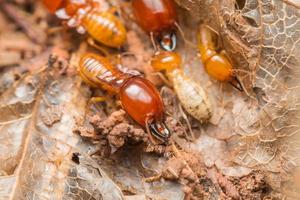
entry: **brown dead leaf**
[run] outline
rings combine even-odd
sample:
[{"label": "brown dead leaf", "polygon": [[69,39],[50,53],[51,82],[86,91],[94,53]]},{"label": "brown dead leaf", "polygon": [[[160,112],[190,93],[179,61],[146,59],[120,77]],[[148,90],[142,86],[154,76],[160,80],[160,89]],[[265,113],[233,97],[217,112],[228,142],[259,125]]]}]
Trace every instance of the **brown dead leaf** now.
[{"label": "brown dead leaf", "polygon": [[[143,178],[161,172],[167,165],[166,158],[147,153],[137,144],[131,145],[128,141],[129,125],[126,117],[108,127],[102,127],[110,123],[100,123],[89,129],[76,127],[78,120],[84,116],[87,98],[86,89],[79,87],[80,83],[71,75],[75,73],[79,56],[73,52],[80,37],[53,31],[47,38],[44,34],[43,24],[36,27],[36,18],[31,18],[19,6],[37,4],[34,13],[45,23],[45,13],[36,1],[16,1],[12,8],[19,11],[14,19],[15,24],[8,23],[0,13],[0,31],[5,30],[20,35],[16,30],[16,23],[23,31],[21,38],[25,33],[33,40],[40,44],[51,43],[69,50],[58,53],[61,62],[56,63],[49,76],[45,72],[37,73],[45,63],[52,51],[51,47],[40,54],[41,46],[35,46],[29,39],[21,40],[24,45],[18,46],[17,37],[14,42],[7,34],[2,42],[9,48],[0,49],[0,55],[7,59],[0,60],[5,65],[18,64],[22,59],[19,53],[26,49],[38,56],[22,63],[20,71],[30,71],[34,74],[23,76],[20,81],[13,83],[15,79],[13,73],[6,79],[1,76],[0,81],[1,85],[0,110],[2,114],[0,118],[0,199],[148,199],[162,199],[181,200],[185,198],[183,194],[196,193],[203,195],[203,199],[222,199],[237,198],[238,194],[246,199],[277,198],[282,197],[281,193],[286,192],[297,198],[297,194],[291,190],[289,179],[293,170],[299,163],[299,88],[299,11],[294,1],[240,0],[209,1],[199,0],[176,0],[182,7],[187,8],[192,17],[179,10],[180,24],[190,42],[195,42],[195,35],[199,23],[205,22],[220,34],[220,44],[228,53],[234,64],[235,68],[245,87],[247,95],[239,93],[226,84],[221,84],[208,77],[198,59],[194,48],[182,45],[179,33],[179,52],[183,54],[186,73],[205,88],[215,109],[209,124],[201,125],[194,120],[190,120],[195,133],[199,137],[193,142],[187,142],[183,137],[183,133],[175,137],[185,153],[192,152],[203,156],[198,162],[190,164],[193,169],[216,169],[212,175],[201,175],[193,176],[193,180],[200,183],[194,188],[187,186],[190,171],[174,168],[183,178],[183,191],[180,184],[163,180],[153,183],[146,183]],[[149,41],[143,43],[148,37],[132,24],[127,50],[135,52],[136,56],[124,57],[124,64],[152,75],[148,63],[152,50]],[[107,159],[88,155],[98,151],[99,145],[108,146],[109,143],[119,148]],[[178,119],[182,117],[176,105],[170,108]],[[148,151],[165,153],[164,150],[152,146]],[[187,161],[193,154],[185,155],[181,161]],[[102,144],[98,139],[104,136],[107,141]],[[43,32],[38,39],[34,37],[39,31]],[[72,133],[75,128],[81,135]],[[135,141],[140,141],[144,138],[136,137]],[[110,119],[105,114],[103,121]],[[66,60],[72,56],[71,63]],[[181,132],[174,129],[175,134]],[[256,169],[263,170],[259,174]],[[8,86],[12,87],[4,92]],[[24,22],[19,24],[21,18]],[[2,83],[7,85],[2,88]]]},{"label": "brown dead leaf", "polygon": [[[0,199],[24,199],[24,197],[31,199],[73,199],[76,197],[84,199],[123,199],[122,193],[88,154],[88,149],[94,148],[83,141],[78,135],[74,134],[72,128],[75,127],[76,119],[83,114],[86,102],[87,92],[85,89],[79,87],[80,83],[72,78],[65,77],[58,80],[52,79],[47,70],[40,73],[24,76],[16,85],[12,87],[3,94],[0,99],[1,104],[0,131],[1,140],[0,151],[0,169],[1,173],[0,186],[1,190]],[[64,109],[59,109],[61,113],[60,117],[55,119],[56,123],[49,127],[45,122],[41,116],[52,113],[53,109],[59,107]]]},{"label": "brown dead leaf", "polygon": [[[217,93],[219,98],[223,95],[223,102],[231,102],[232,106],[224,107],[224,114],[217,126],[222,127],[230,125],[231,129],[230,148],[233,153],[233,160],[239,165],[262,169],[270,173],[276,173],[278,178],[283,181],[293,168],[300,165],[299,142],[299,118],[300,103],[299,92],[300,62],[299,58],[300,50],[300,9],[295,6],[295,1],[234,0],[214,1],[192,0],[178,0],[176,1],[201,23],[205,22],[220,34],[222,46],[229,54],[233,62],[239,77],[242,81],[248,95],[256,100],[254,102],[244,97],[231,99],[230,95]],[[211,128],[207,133],[214,136],[220,134],[224,135],[224,130]],[[289,166],[287,171],[285,165]]]}]

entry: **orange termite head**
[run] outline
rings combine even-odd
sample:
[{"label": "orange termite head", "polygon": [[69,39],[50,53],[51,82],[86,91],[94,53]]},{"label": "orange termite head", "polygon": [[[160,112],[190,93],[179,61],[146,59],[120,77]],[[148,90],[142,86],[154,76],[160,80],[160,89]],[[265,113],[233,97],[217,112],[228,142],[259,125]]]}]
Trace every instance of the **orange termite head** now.
[{"label": "orange termite head", "polygon": [[232,78],[233,72],[232,66],[230,62],[226,56],[221,54],[220,53],[216,51],[216,33],[211,30],[208,26],[204,25],[200,25],[198,34],[197,35],[198,43],[198,47],[201,55],[201,59],[208,74],[213,78],[220,81],[228,81]]},{"label": "orange termite head", "polygon": [[243,91],[243,87],[239,80],[238,79],[234,74],[233,68],[232,64],[226,54],[225,51],[219,53],[216,49],[217,34],[210,28],[206,25],[200,25],[199,30],[197,34],[198,46],[201,57],[202,62],[205,68],[207,73],[213,78],[219,81],[224,81],[228,82],[240,91]]},{"label": "orange termite head", "polygon": [[181,56],[178,54],[174,52],[162,51],[158,51],[153,57],[151,61],[151,65],[154,69],[156,71],[161,71],[163,70],[167,72],[174,71],[172,70],[176,69],[180,68],[181,62]]},{"label": "orange termite head", "polygon": [[233,77],[233,68],[231,64],[227,58],[223,55],[219,54],[217,54],[209,58],[204,64],[206,71],[211,77],[219,81],[230,81]]}]

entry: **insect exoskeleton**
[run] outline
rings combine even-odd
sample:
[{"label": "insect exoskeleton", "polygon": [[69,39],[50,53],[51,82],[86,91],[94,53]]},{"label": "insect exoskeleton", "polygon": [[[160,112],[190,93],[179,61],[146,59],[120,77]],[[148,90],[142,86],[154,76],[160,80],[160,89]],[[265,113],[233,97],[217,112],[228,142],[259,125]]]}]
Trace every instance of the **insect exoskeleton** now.
[{"label": "insect exoskeleton", "polygon": [[117,94],[119,94],[123,109],[127,112],[130,117],[147,130],[148,133],[151,140],[156,143],[159,141],[164,143],[167,142],[170,136],[170,132],[165,123],[165,110],[164,105],[159,93],[153,84],[146,79],[140,76],[136,76],[122,72],[115,67],[111,63],[107,58],[90,53],[84,55],[81,59],[79,65],[79,73],[83,80],[85,81],[90,85],[108,90]]},{"label": "insect exoskeleton", "polygon": [[185,75],[181,67],[181,58],[179,54],[172,52],[161,51],[155,54],[151,62],[151,64],[156,71],[160,71],[164,70],[168,78],[172,81],[174,89],[182,105],[187,112],[195,118],[201,122],[206,122],[212,115],[212,106],[208,97],[204,89],[197,83],[192,79]]},{"label": "insect exoskeleton", "polygon": [[158,40],[159,43],[164,50],[171,51],[176,48],[176,36],[175,29],[177,25],[176,19],[177,21],[177,16],[174,1],[172,0],[132,0],[132,5],[134,14],[138,23],[144,31],[148,33],[152,37]]},{"label": "insect exoskeleton", "polygon": [[75,27],[78,32],[82,34],[86,32],[95,40],[110,47],[114,47],[116,48],[121,46],[125,43],[126,39],[126,30],[123,24],[119,18],[114,14],[114,9],[108,10],[104,10],[100,7],[100,3],[96,0],[84,0],[80,1],[74,0],[43,0],[44,4],[48,9],[51,13],[55,13],[57,17],[65,21],[69,27]]},{"label": "insect exoskeleton", "polygon": [[99,42],[111,47],[119,47],[123,45],[125,43],[126,39],[126,30],[122,22],[112,13],[108,11],[104,12],[91,11],[86,14],[82,19],[81,26],[84,27],[91,36],[93,38]]},{"label": "insect exoskeleton", "polygon": [[233,66],[232,65],[224,51],[220,53],[216,51],[216,33],[215,33],[209,28],[205,25],[201,25],[199,29],[199,31],[197,35],[198,42],[198,46],[200,53],[202,62],[204,66],[207,73],[213,78],[219,81],[229,82],[232,85],[237,89],[241,91],[244,91],[240,82],[234,74]]}]

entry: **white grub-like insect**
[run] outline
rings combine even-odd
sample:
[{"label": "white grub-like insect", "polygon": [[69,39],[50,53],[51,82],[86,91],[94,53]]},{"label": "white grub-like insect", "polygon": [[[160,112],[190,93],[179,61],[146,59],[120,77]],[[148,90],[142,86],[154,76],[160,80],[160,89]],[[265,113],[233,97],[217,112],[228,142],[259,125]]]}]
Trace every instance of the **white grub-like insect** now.
[{"label": "white grub-like insect", "polygon": [[181,63],[181,59],[178,53],[164,51],[160,51],[155,54],[151,61],[151,64],[155,71],[160,71],[164,70],[169,79],[172,81],[174,89],[182,105],[187,112],[196,119],[202,122],[207,122],[212,115],[212,106],[206,93],[202,87],[193,80],[184,74],[183,70],[180,67]]}]

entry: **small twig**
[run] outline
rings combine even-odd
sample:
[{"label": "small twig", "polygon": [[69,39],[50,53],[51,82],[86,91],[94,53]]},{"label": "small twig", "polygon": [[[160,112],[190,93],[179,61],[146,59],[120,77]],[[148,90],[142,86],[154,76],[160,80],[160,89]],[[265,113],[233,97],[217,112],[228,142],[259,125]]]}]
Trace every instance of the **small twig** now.
[{"label": "small twig", "polygon": [[16,7],[8,3],[6,3],[2,0],[0,0],[0,8],[5,12],[7,16],[13,20],[18,26],[22,28],[27,36],[34,42],[38,44],[42,44],[45,42],[46,38],[46,36],[44,32],[39,30],[30,22],[29,21],[24,12],[20,10]]}]

